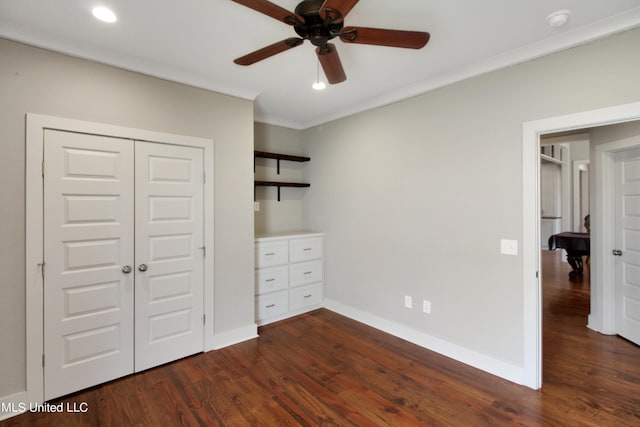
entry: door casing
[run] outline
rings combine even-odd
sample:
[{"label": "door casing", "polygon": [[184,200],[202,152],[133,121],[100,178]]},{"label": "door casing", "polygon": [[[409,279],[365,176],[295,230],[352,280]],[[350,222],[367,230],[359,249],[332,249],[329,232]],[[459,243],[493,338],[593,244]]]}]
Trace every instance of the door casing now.
[{"label": "door casing", "polygon": [[[540,136],[549,133],[568,131],[640,120],[640,102],[635,102],[523,123],[522,150],[522,223],[523,295],[524,352],[522,384],[534,389],[539,389],[542,385],[542,297],[540,271],[540,242],[539,177],[540,153],[539,148]],[[609,258],[603,249],[604,243],[613,237],[613,213],[603,197],[603,190],[611,176],[606,170],[613,168],[611,152],[617,149],[609,144],[596,147],[596,156],[592,161],[597,162],[597,177],[592,207],[595,202],[600,211],[592,223],[592,250],[591,259],[592,267],[591,286],[592,292],[600,292],[594,298],[600,298],[599,307],[592,307],[592,312],[589,318],[589,327],[604,333],[612,333],[608,327],[615,324],[613,291],[603,293],[607,280],[611,280],[614,271]]]},{"label": "door casing", "polygon": [[206,250],[206,257],[204,261],[204,308],[205,316],[204,350],[209,351],[216,348],[214,317],[214,144],[210,139],[172,134],[70,119],[29,113],[26,118],[26,263],[25,267],[26,283],[26,390],[25,401],[41,404],[44,400],[44,384],[43,365],[44,361],[43,334],[43,276],[46,272],[46,265],[43,265],[43,166],[43,145],[45,129],[84,133],[176,145],[203,148],[205,180],[204,189],[204,239]]}]

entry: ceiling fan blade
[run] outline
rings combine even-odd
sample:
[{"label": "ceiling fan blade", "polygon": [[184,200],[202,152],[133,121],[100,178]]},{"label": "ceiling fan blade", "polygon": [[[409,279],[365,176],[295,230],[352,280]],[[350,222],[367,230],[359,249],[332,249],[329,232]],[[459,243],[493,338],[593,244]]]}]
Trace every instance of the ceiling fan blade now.
[{"label": "ceiling fan blade", "polygon": [[[340,22],[351,10],[358,2],[360,0],[326,0],[321,7],[319,11],[320,15],[324,20],[328,17],[325,11],[327,9],[333,10],[338,12],[343,16],[337,19],[333,18],[335,22]],[[330,13],[329,17],[331,17]]]},{"label": "ceiling fan blade", "polygon": [[234,63],[240,65],[247,66],[255,63],[302,44],[304,40],[300,38],[290,38],[272,44],[241,57],[234,60]]},{"label": "ceiling fan blade", "polygon": [[319,59],[321,65],[329,83],[334,84],[340,83],[346,80],[346,75],[343,68],[335,45],[329,43],[324,47],[320,47],[316,48],[316,53]]},{"label": "ceiling fan blade", "polygon": [[302,18],[297,16],[293,13],[277,5],[266,0],[231,0],[237,3],[264,14],[289,25],[294,25],[297,21],[304,22]]},{"label": "ceiling fan blade", "polygon": [[425,46],[430,38],[430,34],[426,32],[395,30],[361,27],[344,27],[340,36],[341,40],[348,43],[354,43],[406,48],[419,49]]}]

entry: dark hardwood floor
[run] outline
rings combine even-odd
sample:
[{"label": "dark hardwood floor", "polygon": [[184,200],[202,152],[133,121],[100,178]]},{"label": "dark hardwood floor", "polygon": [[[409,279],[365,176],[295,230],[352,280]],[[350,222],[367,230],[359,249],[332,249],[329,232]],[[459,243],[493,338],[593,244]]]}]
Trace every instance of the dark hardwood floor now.
[{"label": "dark hardwood floor", "polygon": [[1,426],[177,426],[299,426],[333,425],[338,426],[481,426],[488,425],[605,426],[640,425],[640,348],[618,337],[601,335],[586,328],[589,305],[589,275],[580,282],[569,282],[567,274],[570,268],[558,260],[559,253],[544,252],[543,256],[544,310],[544,384],[542,390],[534,391],[469,367],[326,310],[320,310],[260,328],[260,338],[217,351],[198,355],[78,393],[53,402],[77,407],[86,402],[87,413],[28,413],[0,422]]}]

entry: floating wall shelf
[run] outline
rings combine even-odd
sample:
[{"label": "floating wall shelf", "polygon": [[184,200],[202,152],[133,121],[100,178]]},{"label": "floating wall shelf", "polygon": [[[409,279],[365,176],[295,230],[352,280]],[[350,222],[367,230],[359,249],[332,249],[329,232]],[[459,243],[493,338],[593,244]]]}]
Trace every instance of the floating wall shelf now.
[{"label": "floating wall shelf", "polygon": [[264,158],[273,159],[277,160],[277,174],[280,174],[280,161],[283,160],[297,162],[305,162],[310,161],[310,157],[297,156],[267,152],[259,151],[254,151],[254,172],[255,170],[255,158]]},{"label": "floating wall shelf", "polygon": [[[280,174],[280,161],[283,160],[297,162],[305,162],[310,161],[310,157],[297,156],[267,152],[259,151],[254,151],[254,173],[255,171],[255,158],[265,158],[277,160],[277,173]],[[256,180],[254,183],[254,201],[255,199],[255,187],[261,186],[266,187],[277,187],[277,200],[281,201],[281,194],[280,189],[283,187],[301,188],[310,187],[309,183],[288,182],[270,181],[260,181]]]}]

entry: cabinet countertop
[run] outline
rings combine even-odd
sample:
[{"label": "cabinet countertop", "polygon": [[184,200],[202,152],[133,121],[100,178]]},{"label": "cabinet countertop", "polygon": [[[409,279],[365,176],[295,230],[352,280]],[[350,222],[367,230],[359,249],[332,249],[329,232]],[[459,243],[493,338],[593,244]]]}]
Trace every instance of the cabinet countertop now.
[{"label": "cabinet countertop", "polygon": [[274,233],[255,233],[255,242],[261,241],[260,242],[272,240],[277,240],[291,238],[321,237],[324,236],[324,233],[318,232],[309,231],[301,230],[297,230],[299,231],[294,231]]}]

